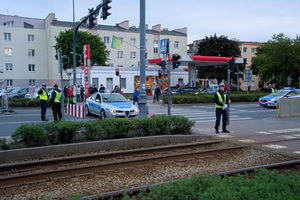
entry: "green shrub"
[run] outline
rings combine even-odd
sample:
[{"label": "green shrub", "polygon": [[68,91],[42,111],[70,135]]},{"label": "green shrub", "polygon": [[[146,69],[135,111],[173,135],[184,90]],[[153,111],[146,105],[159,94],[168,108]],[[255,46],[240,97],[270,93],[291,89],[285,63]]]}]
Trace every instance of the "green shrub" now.
[{"label": "green shrub", "polygon": [[83,122],[83,125],[85,129],[83,132],[86,135],[87,139],[88,140],[97,141],[101,138],[103,138],[104,132],[103,128],[102,127],[102,121],[101,123],[100,119],[96,119],[98,120],[87,121]]},{"label": "green shrub", "polygon": [[191,127],[194,126],[195,122],[191,121],[187,118],[183,116],[171,116],[171,122],[172,120],[171,129],[171,134],[189,134],[190,132]]},{"label": "green shrub", "polygon": [[9,149],[9,144],[8,146],[7,142],[5,138],[1,138],[3,139],[0,139],[0,148],[1,150],[5,150]]},{"label": "green shrub", "polygon": [[130,135],[130,131],[138,129],[135,123],[132,123],[133,121],[129,119],[125,118],[115,118],[109,119],[107,118],[103,120],[103,126],[104,130],[107,135],[108,138],[114,138],[112,139],[121,138],[125,138],[129,136]]},{"label": "green shrub", "polygon": [[23,124],[17,128],[11,136],[14,140],[15,141],[17,141],[22,140],[26,146],[27,147],[40,146],[45,144],[45,140],[43,128],[43,124],[36,124],[36,125],[32,123],[30,124]]}]

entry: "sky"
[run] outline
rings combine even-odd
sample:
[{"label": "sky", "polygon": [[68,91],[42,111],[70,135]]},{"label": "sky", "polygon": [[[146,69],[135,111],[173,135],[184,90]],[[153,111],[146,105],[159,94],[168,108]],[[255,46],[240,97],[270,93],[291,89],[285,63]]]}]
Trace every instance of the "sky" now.
[{"label": "sky", "polygon": [[[284,33],[286,37],[295,38],[300,35],[300,0],[146,0],[146,22],[150,29],[153,25],[161,24],[162,28],[167,28],[171,30],[179,28],[187,27],[188,33],[188,43],[216,34],[218,37],[222,35],[226,36],[230,39],[235,38],[241,41],[266,42],[271,39],[274,34]],[[73,21],[73,0],[0,0],[0,14],[17,15],[23,17],[38,18],[43,19],[47,17],[49,13],[54,12],[58,21]],[[140,4],[140,0],[112,0],[110,12],[112,14],[104,21],[99,17],[98,24],[109,25],[114,25],[129,19],[129,26],[139,26],[140,14],[139,10]],[[94,8],[101,3],[101,0],[74,0],[75,8],[75,20],[78,21],[88,14],[88,8]]]}]

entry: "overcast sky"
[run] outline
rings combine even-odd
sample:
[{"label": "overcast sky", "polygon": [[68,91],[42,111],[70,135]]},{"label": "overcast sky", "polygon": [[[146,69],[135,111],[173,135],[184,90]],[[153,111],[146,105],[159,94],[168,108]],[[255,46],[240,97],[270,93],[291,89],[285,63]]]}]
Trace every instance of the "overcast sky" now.
[{"label": "overcast sky", "polygon": [[[146,0],[146,23],[151,27],[157,24],[161,24],[163,28],[169,28],[169,30],[186,27],[188,28],[188,44],[194,40],[201,39],[206,36],[217,34],[217,36],[226,35],[229,39],[235,38],[241,41],[252,41],[265,42],[271,39],[274,34],[283,33],[290,38],[294,38],[300,34],[300,0]],[[73,0],[0,0],[0,13],[5,14],[44,19],[49,13],[54,12],[58,20],[63,21],[73,21]],[[139,26],[139,10],[140,0],[112,0],[110,13],[112,13],[106,21],[98,20],[99,24],[114,25],[128,19],[130,26]],[[102,0],[75,0],[75,15],[76,21],[88,14],[88,8],[96,7]]]}]

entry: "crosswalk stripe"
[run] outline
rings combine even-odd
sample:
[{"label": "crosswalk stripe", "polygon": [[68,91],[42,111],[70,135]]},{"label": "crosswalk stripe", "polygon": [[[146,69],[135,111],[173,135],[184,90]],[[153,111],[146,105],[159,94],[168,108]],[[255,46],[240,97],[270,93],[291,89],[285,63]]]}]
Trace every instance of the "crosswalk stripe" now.
[{"label": "crosswalk stripe", "polygon": [[[230,121],[235,121],[250,120],[254,118],[252,118],[244,117],[246,118],[230,118]],[[204,122],[215,122],[215,118],[214,120],[210,120],[196,121],[195,122],[203,123]]]}]

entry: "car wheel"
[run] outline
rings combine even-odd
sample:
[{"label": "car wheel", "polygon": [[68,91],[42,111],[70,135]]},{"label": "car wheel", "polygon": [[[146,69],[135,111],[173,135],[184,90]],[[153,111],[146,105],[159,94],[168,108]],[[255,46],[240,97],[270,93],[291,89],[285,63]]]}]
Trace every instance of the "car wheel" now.
[{"label": "car wheel", "polygon": [[104,110],[102,109],[100,113],[100,119],[102,120],[106,118],[106,115]]},{"label": "car wheel", "polygon": [[90,116],[91,114],[89,110],[88,106],[85,106],[85,114],[86,116]]},{"label": "car wheel", "polygon": [[13,99],[18,99],[18,96],[14,96]]}]

